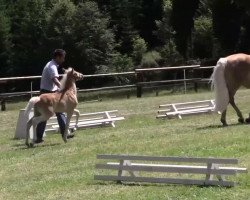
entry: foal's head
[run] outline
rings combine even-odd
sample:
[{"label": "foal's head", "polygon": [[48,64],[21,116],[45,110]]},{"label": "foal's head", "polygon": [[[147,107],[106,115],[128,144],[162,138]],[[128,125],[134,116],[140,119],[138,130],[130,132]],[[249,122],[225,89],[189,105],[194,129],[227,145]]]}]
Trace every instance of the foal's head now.
[{"label": "foal's head", "polygon": [[82,80],[83,78],[83,74],[80,73],[76,71],[72,68],[67,68],[69,69],[63,69],[64,73],[64,76],[61,82],[62,86],[61,90],[62,89],[64,89],[70,86],[70,83],[75,83],[75,81]]},{"label": "foal's head", "polygon": [[67,74],[68,78],[73,79],[75,81],[82,80],[83,78],[83,74],[80,73],[74,70],[73,68],[69,68],[67,72]]},{"label": "foal's head", "polygon": [[64,73],[66,76],[68,80],[76,81],[84,79],[83,78],[83,74],[80,73],[76,71],[72,68],[67,68],[69,69],[63,69]]}]

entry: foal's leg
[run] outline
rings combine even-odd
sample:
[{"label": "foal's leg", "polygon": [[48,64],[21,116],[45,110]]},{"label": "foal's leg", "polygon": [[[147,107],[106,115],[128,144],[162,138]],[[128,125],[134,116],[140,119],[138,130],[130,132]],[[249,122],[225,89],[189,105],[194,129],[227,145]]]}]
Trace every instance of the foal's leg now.
[{"label": "foal's leg", "polygon": [[74,109],[74,114],[76,115],[76,119],[75,128],[76,130],[78,128],[78,124],[80,113],[80,111],[76,109]]},{"label": "foal's leg", "polygon": [[32,125],[32,121],[34,117],[33,117],[30,119],[29,120],[26,125],[26,139],[25,143],[29,148],[29,143],[30,133],[30,129]]},{"label": "foal's leg", "polygon": [[67,111],[67,116],[65,129],[63,137],[64,142],[66,143],[67,142],[67,138],[70,122],[70,121],[74,111],[73,110],[68,112]]},{"label": "foal's leg", "polygon": [[224,126],[228,126],[228,125],[226,121],[226,114],[227,110],[228,109],[224,110],[221,116],[221,121],[223,125]]}]

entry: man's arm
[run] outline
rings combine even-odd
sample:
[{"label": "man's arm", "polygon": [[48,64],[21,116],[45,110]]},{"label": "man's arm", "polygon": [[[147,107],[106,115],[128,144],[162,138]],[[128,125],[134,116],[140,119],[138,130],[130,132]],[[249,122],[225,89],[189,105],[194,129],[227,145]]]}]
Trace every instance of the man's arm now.
[{"label": "man's arm", "polygon": [[54,77],[52,80],[59,89],[61,88],[61,84],[57,77]]},{"label": "man's arm", "polygon": [[58,71],[56,65],[52,65],[49,69],[49,71],[50,77],[53,82],[58,88],[59,90],[61,88],[61,84],[58,79],[59,77]]}]

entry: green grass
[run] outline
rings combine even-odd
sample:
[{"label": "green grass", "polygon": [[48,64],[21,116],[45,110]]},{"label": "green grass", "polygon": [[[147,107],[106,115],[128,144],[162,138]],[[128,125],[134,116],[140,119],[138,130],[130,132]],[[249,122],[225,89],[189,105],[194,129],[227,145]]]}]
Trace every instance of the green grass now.
[{"label": "green grass", "polygon": [[[92,180],[95,173],[96,154],[102,153],[113,154],[130,154],[164,156],[189,156],[237,158],[240,160],[240,166],[250,168],[250,125],[237,125],[237,117],[230,107],[228,114],[228,123],[236,125],[225,128],[218,127],[220,115],[203,115],[186,117],[182,120],[175,119],[171,120],[156,120],[155,117],[158,105],[164,103],[192,101],[212,98],[212,93],[204,92],[205,93],[153,97],[125,99],[106,99],[102,102],[80,104],[79,107],[82,112],[87,112],[118,109],[121,114],[125,116],[126,120],[117,123],[117,128],[102,128],[81,130],[76,132],[76,137],[65,145],[58,134],[49,134],[45,139],[45,143],[34,148],[28,149],[23,145],[24,141],[13,140],[19,109],[24,107],[26,103],[8,104],[8,112],[0,112],[1,125],[0,130],[1,137],[0,144],[0,199],[82,199],[86,200],[107,199],[162,199],[166,200],[170,199],[213,200],[222,199],[243,200],[250,199],[250,174],[240,174],[233,178],[240,184],[233,188],[187,186],[160,184],[135,184],[119,185],[112,182],[99,182]],[[237,103],[247,118],[249,110],[249,91],[241,90],[237,96]]]}]

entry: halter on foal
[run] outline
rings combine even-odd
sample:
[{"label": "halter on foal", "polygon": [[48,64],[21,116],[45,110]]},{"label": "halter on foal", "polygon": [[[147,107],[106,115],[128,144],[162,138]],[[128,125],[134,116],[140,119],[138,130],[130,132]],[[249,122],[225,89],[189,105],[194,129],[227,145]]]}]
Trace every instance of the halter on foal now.
[{"label": "halter on foal", "polygon": [[71,116],[75,113],[77,117],[76,122],[77,126],[79,115],[79,111],[75,109],[78,103],[77,96],[77,92],[75,82],[79,80],[83,79],[83,75],[75,71],[71,68],[65,70],[65,74],[61,82],[61,91],[54,93],[43,94],[38,97],[31,98],[25,110],[25,114],[28,115],[32,108],[34,107],[34,116],[27,122],[26,131],[26,146],[33,146],[36,138],[36,130],[34,136],[30,145],[29,142],[29,130],[33,124],[34,130],[35,130],[38,124],[43,121],[47,121],[50,118],[57,112],[63,112],[67,113],[67,117],[65,131],[62,137],[65,143],[67,142],[67,137]]},{"label": "halter on foal", "polygon": [[[250,88],[250,55],[242,54],[235,54],[224,58],[219,59],[213,73],[211,78],[215,91],[215,111],[222,112],[221,121],[224,126],[227,126],[226,117],[226,113],[228,104],[230,103],[236,112],[240,123],[244,123],[244,119],[242,113],[236,105],[234,99],[234,97],[238,89],[242,86],[247,87],[245,88]],[[249,118],[245,120],[249,123]]]}]

